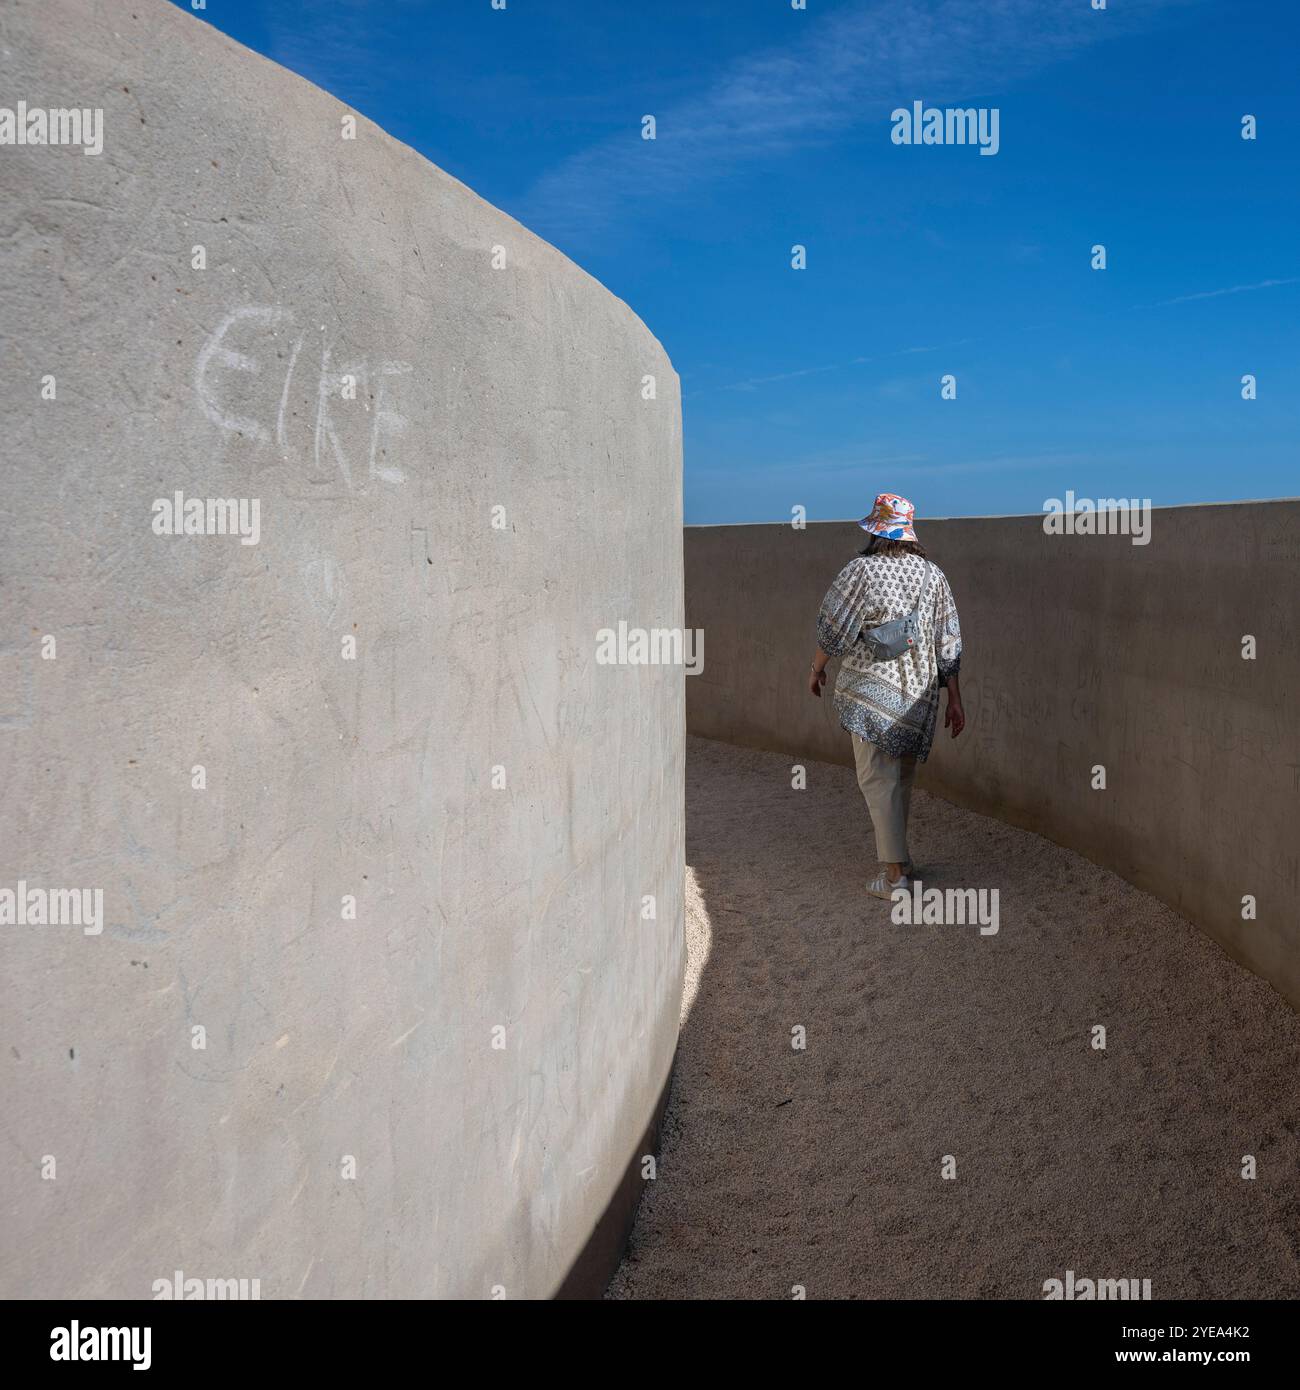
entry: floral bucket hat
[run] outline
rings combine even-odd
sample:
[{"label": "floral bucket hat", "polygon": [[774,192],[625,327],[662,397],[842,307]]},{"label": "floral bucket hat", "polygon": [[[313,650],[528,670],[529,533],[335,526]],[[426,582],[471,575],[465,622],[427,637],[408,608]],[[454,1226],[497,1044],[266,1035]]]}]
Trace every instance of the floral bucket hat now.
[{"label": "floral bucket hat", "polygon": [[890,493],[882,493],[877,496],[871,512],[857,524],[870,533],[886,539],[916,541],[916,536],[912,525],[915,511],[913,504],[904,497]]}]

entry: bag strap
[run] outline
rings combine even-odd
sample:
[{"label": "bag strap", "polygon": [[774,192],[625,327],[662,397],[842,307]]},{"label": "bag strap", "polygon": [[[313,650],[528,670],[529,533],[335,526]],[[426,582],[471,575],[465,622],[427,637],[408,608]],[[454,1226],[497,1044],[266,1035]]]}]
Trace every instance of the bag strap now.
[{"label": "bag strap", "polygon": [[926,573],[916,605],[916,611],[920,613],[923,602],[931,587],[936,567],[928,559],[923,561],[926,566]]}]

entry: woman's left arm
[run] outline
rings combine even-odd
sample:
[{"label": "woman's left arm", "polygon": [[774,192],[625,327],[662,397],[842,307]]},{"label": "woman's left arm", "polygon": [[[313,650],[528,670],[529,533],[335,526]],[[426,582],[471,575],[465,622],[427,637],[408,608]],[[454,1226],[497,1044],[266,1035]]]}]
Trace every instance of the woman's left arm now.
[{"label": "woman's left arm", "polygon": [[934,620],[934,638],[940,685],[945,685],[950,677],[957,675],[960,669],[962,650],[962,640],[956,604],[946,577],[940,573],[937,587]]},{"label": "woman's left arm", "polygon": [[957,737],[965,726],[965,716],[960,694],[959,677],[962,653],[962,641],[958,616],[954,598],[945,576],[941,575],[937,593],[934,623],[935,646],[939,685],[947,688],[948,694],[944,725],[951,728],[953,738]]}]

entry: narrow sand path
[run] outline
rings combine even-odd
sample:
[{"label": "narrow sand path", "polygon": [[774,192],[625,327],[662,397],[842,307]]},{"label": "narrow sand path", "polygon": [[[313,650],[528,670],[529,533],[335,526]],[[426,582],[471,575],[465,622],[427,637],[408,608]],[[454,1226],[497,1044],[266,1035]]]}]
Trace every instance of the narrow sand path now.
[{"label": "narrow sand path", "polygon": [[[1147,1278],[1154,1298],[1300,1297],[1300,1019],[1268,985],[1233,963],[1195,927],[1112,874],[1040,838],[918,793],[913,806],[912,852],[933,886],[998,888],[1001,928],[892,925],[889,906],[862,893],[874,861],[867,816],[850,769],[809,762],[807,791],[791,790],[791,758],[690,739],[687,780],[688,972],[683,1028],[657,1179],[647,1184],[628,1253],[608,1292],[618,1298],[789,1298],[797,1284],[812,1298],[1041,1298],[1048,1278]],[[1259,1176],[1242,1180],[1243,1155],[1254,1155]],[[1106,1050],[1093,1050],[1093,1026],[1105,1025]],[[806,1029],[806,1050],[791,1048],[794,1027]],[[956,1159],[955,1180],[940,1175],[945,1155]]]}]

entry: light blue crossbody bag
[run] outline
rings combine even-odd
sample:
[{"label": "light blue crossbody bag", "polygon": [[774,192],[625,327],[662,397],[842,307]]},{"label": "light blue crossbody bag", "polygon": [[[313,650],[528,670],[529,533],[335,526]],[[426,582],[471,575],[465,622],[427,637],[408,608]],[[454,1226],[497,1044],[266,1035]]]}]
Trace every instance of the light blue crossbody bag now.
[{"label": "light blue crossbody bag", "polygon": [[916,606],[911,612],[903,617],[863,631],[862,636],[873,661],[884,661],[898,658],[917,645],[920,639],[920,614],[932,582],[935,566],[926,560],[927,571]]}]

